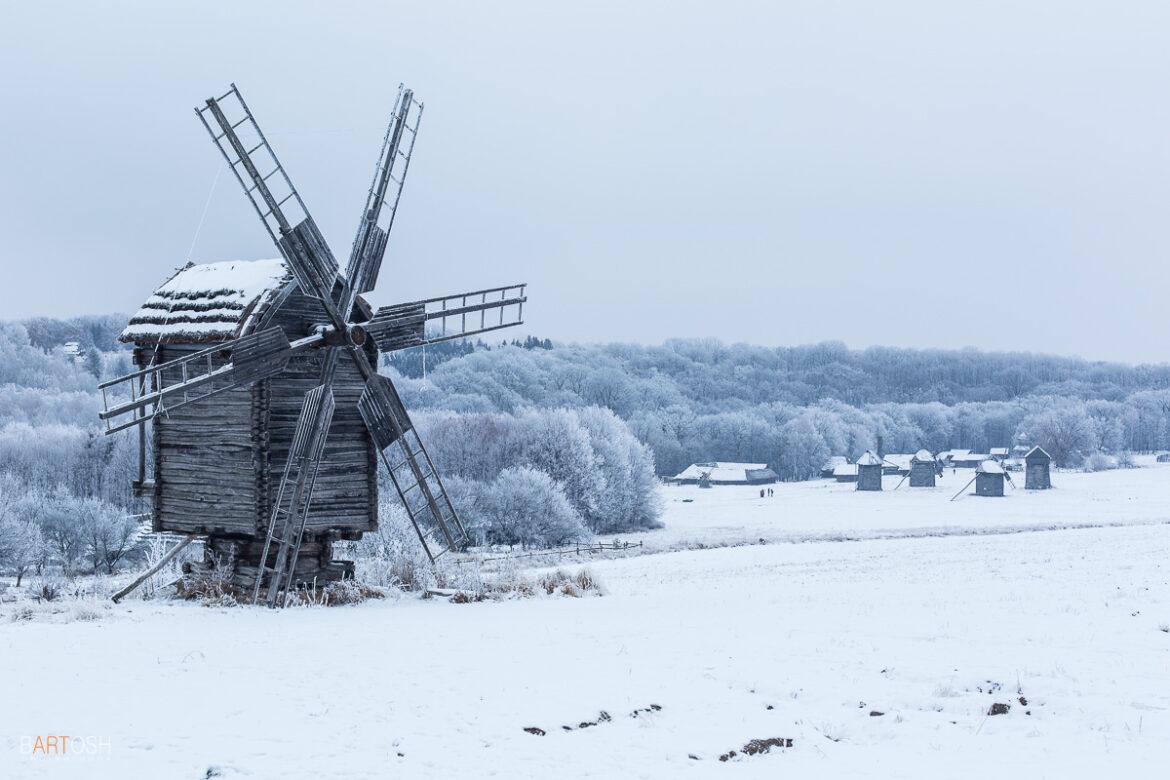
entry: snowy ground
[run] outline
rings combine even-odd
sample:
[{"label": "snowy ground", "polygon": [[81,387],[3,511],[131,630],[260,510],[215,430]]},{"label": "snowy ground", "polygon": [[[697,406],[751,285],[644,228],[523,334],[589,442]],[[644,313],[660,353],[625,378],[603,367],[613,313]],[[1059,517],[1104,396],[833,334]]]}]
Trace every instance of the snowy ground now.
[{"label": "snowy ground", "polygon": [[[602,598],[552,598],[464,605],[408,599],[335,609],[263,610],[138,603],[115,608],[97,621],[0,623],[5,706],[0,706],[0,778],[116,778],[713,777],[1072,777],[1161,775],[1170,759],[1170,469],[1154,469],[1062,477],[1056,492],[946,502],[958,486],[929,494],[857,495],[835,485],[781,486],[768,511],[734,491],[695,491],[695,504],[668,504],[668,544],[805,533],[849,535],[901,528],[903,538],[740,546],[644,555],[592,564],[609,592]],[[108,738],[108,752],[54,757],[21,753],[21,736],[62,734]],[[1024,525],[1130,523],[1135,525],[978,535],[908,537],[912,529]],[[763,738],[792,739],[792,746],[743,757],[743,744]],[[1006,715],[987,715],[995,703],[1011,705]],[[723,764],[718,756],[734,749],[742,754]]]}]

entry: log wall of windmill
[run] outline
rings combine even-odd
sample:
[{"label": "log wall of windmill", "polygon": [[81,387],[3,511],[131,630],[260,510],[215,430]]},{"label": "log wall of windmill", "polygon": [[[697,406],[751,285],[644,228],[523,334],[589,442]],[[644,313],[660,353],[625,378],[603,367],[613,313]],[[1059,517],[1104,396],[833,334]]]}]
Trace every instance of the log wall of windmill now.
[{"label": "log wall of windmill", "polygon": [[[337,532],[342,538],[377,528],[377,454],[357,408],[357,402],[365,386],[364,379],[347,355],[339,355],[333,388],[336,406],[320,469],[314,487],[312,504],[306,526],[306,533]],[[270,437],[267,449],[269,461],[265,504],[275,499],[305,394],[319,384],[324,352],[311,351],[294,357],[283,374],[268,381],[267,429]],[[271,324],[280,325],[291,339],[300,338],[314,325],[326,321],[326,316],[320,303],[297,292],[290,295],[274,314]]]},{"label": "log wall of windmill", "polygon": [[[156,455],[154,463],[154,530],[182,533],[256,534],[258,526],[257,499],[263,453],[258,445],[257,414],[264,402],[262,387],[242,387],[172,410],[154,420],[152,433]],[[167,345],[160,350],[159,361],[172,360],[194,352],[206,345]],[[213,368],[223,365],[223,358],[212,357]],[[168,382],[181,380],[177,372],[165,378]],[[212,389],[224,386],[226,381],[211,384]],[[142,356],[148,360],[151,349]]]},{"label": "log wall of windmill", "polygon": [[1000,497],[1004,496],[1004,486],[1005,478],[1003,474],[995,473],[978,473],[976,476],[976,494],[980,496],[987,496]]},{"label": "log wall of windmill", "polygon": [[882,474],[883,470],[880,464],[874,465],[859,465],[858,469],[857,490],[868,491],[880,491],[883,489],[882,484]]},{"label": "log wall of windmill", "polygon": [[911,466],[911,470],[909,476],[909,483],[910,487],[936,487],[936,467],[933,462],[923,461],[914,461]]}]

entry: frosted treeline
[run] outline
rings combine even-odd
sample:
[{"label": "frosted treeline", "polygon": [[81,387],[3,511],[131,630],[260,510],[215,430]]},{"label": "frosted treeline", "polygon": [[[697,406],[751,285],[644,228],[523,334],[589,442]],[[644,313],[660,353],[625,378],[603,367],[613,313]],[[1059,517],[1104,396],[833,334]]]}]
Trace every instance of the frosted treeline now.
[{"label": "frosted treeline", "polygon": [[[767,348],[702,341],[673,341],[661,346],[613,345],[528,349],[508,345],[450,357],[433,347],[426,378],[400,377],[400,389],[411,408],[442,409],[460,413],[515,412],[529,408],[602,406],[624,419],[637,438],[652,449],[659,475],[674,474],[696,461],[719,460],[769,463],[784,479],[797,480],[815,476],[829,455],[857,456],[882,440],[886,453],[965,448],[981,452],[1022,442],[1044,445],[1061,466],[1078,466],[1091,454],[1170,449],[1170,366],[1120,366],[1051,356],[877,348],[851,352],[836,343],[793,348]],[[400,360],[388,360],[391,372]]]}]

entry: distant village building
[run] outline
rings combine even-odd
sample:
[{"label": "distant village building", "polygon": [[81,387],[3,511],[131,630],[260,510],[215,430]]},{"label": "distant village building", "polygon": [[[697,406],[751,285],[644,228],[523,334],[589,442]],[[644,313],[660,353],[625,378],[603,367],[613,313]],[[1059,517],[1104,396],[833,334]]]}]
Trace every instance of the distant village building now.
[{"label": "distant village building", "polygon": [[909,487],[935,487],[938,467],[934,456],[927,449],[921,449],[912,458],[909,479]]},{"label": "distant village building", "polygon": [[1156,462],[1161,463],[1166,463],[1170,462],[1170,453],[1165,452],[1157,454],[1156,458]]},{"label": "distant village building", "polygon": [[843,456],[831,456],[822,467],[820,475],[823,478],[833,478],[835,475],[835,470],[840,466],[848,465],[848,459]]},{"label": "distant village building", "polygon": [[975,469],[979,468],[979,464],[991,460],[991,456],[980,453],[973,453],[968,449],[958,449],[948,451],[943,459],[943,454],[939,454],[943,460],[944,464],[953,469]]},{"label": "distant village building", "polygon": [[1006,447],[996,447],[990,449],[989,453],[992,459],[999,461],[1006,460],[1010,454],[1010,449]]},{"label": "distant village building", "polygon": [[63,344],[62,348],[65,356],[75,362],[79,362],[85,358],[86,351],[78,341],[68,341]]},{"label": "distant village building", "polygon": [[882,456],[883,464],[883,472],[888,475],[894,475],[903,476],[907,475],[911,472],[912,462],[914,455],[910,454],[887,454]]},{"label": "distant village building", "polygon": [[842,483],[857,482],[858,478],[858,465],[852,464],[846,462],[838,465],[834,468],[833,475],[836,481]]},{"label": "distant village building", "polygon": [[995,460],[987,459],[976,467],[976,495],[983,496],[1004,497],[1004,485],[1007,475],[1001,464]]},{"label": "distant village building", "polygon": [[1051,489],[1050,473],[1052,458],[1041,446],[1034,446],[1025,456],[1026,471],[1025,476],[1025,489],[1034,490]]},{"label": "distant village building", "polygon": [[873,491],[882,491],[883,461],[870,451],[866,451],[858,460],[856,464],[858,473],[856,490]]},{"label": "distant village building", "polygon": [[764,464],[724,462],[708,462],[693,464],[669,480],[681,484],[699,484],[704,486],[715,485],[760,485],[778,482],[778,475]]}]

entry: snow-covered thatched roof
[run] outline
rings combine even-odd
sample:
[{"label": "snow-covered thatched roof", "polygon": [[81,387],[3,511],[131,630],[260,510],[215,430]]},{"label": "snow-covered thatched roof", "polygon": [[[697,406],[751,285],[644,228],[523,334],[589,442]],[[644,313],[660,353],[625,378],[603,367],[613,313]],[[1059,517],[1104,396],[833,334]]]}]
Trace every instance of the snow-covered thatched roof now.
[{"label": "snow-covered thatched roof", "polygon": [[856,462],[857,466],[877,466],[882,464],[882,460],[878,458],[875,454],[870,451],[866,451]]},{"label": "snow-covered thatched roof", "polygon": [[912,458],[912,462],[931,462],[935,460],[934,456],[930,452],[930,451],[924,448],[916,452]]},{"label": "snow-covered thatched roof", "polygon": [[914,455],[902,453],[897,454],[886,454],[881,457],[885,465],[901,469],[908,469],[913,461]]},{"label": "snow-covered thatched roof", "polygon": [[230,261],[198,265],[189,263],[158,288],[134,315],[120,337],[122,342],[212,342],[232,339],[248,331],[255,319],[293,279],[282,259],[253,261]]},{"label": "snow-covered thatched roof", "polygon": [[1044,460],[1051,461],[1052,459],[1051,455],[1041,447],[1038,444],[1030,449],[1025,456],[1025,460]]},{"label": "snow-covered thatched roof", "polygon": [[1005,447],[994,447],[989,449],[989,453],[994,457],[1004,457],[1009,456],[1010,452],[1009,448]]},{"label": "snow-covered thatched roof", "polygon": [[858,472],[857,464],[850,464],[846,462],[838,465],[834,468],[833,473],[835,477],[857,476]]},{"label": "snow-covered thatched roof", "polygon": [[694,463],[675,476],[672,480],[681,481],[696,481],[704,477],[712,482],[730,483],[749,482],[765,479],[775,479],[775,473],[768,469],[767,464],[724,462]]},{"label": "snow-covered thatched roof", "polygon": [[1006,473],[1001,464],[995,460],[988,459],[981,462],[976,469],[976,473],[991,474],[1004,474]]}]

